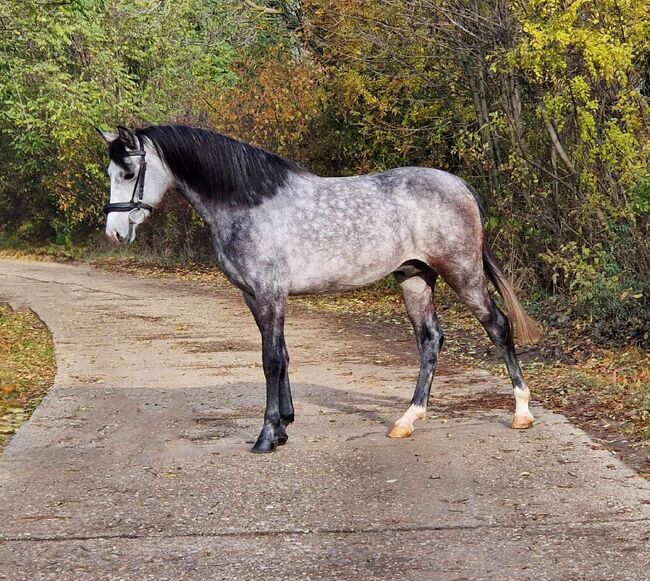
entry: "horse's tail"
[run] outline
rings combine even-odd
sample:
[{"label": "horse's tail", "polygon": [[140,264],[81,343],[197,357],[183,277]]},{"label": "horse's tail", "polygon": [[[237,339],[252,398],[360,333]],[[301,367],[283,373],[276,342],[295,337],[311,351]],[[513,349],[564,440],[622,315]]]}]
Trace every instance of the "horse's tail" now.
[{"label": "horse's tail", "polygon": [[509,281],[503,272],[497,260],[492,251],[486,238],[484,236],[482,253],[483,259],[484,271],[503,299],[505,303],[507,312],[511,325],[511,329],[514,335],[520,344],[528,344],[536,342],[540,338],[541,334],[539,325],[526,313],[518,299]]},{"label": "horse's tail", "polygon": [[[536,342],[541,336],[540,326],[527,314],[516,296],[511,284],[493,253],[486,236],[485,230],[483,230],[483,241],[482,254],[484,271],[503,299],[505,304],[512,332],[520,344],[528,344]],[[482,217],[485,212],[481,198],[472,187],[466,184],[469,190],[475,197]]]}]

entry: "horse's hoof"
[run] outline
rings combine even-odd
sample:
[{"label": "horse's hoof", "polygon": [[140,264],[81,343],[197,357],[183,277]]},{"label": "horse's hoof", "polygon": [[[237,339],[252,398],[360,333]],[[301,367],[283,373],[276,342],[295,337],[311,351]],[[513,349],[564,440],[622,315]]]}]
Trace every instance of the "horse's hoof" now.
[{"label": "horse's hoof", "polygon": [[287,443],[288,439],[288,435],[285,433],[281,434],[276,434],[275,438],[274,439],[275,443],[279,446],[285,445]]},{"label": "horse's hoof", "polygon": [[265,439],[266,440],[258,440],[255,444],[251,451],[253,453],[258,454],[262,454],[269,453],[273,452],[276,447],[276,443]]},{"label": "horse's hoof", "polygon": [[514,416],[511,424],[513,429],[528,429],[533,425],[534,421],[534,417],[530,414],[526,416]]},{"label": "horse's hoof", "polygon": [[388,433],[387,436],[391,438],[406,438],[411,436],[413,432],[412,428],[403,427],[396,424],[391,429]]}]

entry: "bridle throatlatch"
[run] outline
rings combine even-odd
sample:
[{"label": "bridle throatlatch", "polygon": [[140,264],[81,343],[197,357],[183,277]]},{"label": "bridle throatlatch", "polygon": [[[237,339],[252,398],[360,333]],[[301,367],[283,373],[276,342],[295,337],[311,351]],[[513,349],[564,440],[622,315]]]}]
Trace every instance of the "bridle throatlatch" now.
[{"label": "bridle throatlatch", "polygon": [[144,181],[146,170],[146,161],[145,159],[146,153],[139,135],[138,138],[139,149],[126,152],[125,156],[136,156],[140,158],[139,163],[139,167],[130,202],[121,202],[109,203],[104,206],[104,212],[106,216],[111,212],[129,212],[129,221],[134,224],[141,224],[145,218],[144,210],[153,211],[153,207],[143,202],[144,190]]}]

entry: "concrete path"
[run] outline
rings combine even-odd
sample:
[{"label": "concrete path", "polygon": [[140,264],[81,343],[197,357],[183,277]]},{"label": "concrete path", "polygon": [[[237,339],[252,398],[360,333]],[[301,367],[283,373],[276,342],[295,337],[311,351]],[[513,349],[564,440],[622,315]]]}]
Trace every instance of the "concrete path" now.
[{"label": "concrete path", "polygon": [[399,338],[408,366],[395,356],[394,336],[365,337],[327,317],[293,312],[287,328],[297,422],[291,427],[289,444],[271,455],[259,456],[248,453],[264,412],[258,329],[234,290],[106,273],[82,266],[0,260],[0,299],[34,309],[51,328],[57,348],[58,372],[54,388],[0,457],[0,579],[650,579],[650,485],[560,416],[533,407],[539,421],[530,432],[508,429],[512,405],[509,385],[481,371],[442,372],[434,384],[431,416],[407,441],[386,439],[385,430],[406,408],[415,380],[414,346]]}]

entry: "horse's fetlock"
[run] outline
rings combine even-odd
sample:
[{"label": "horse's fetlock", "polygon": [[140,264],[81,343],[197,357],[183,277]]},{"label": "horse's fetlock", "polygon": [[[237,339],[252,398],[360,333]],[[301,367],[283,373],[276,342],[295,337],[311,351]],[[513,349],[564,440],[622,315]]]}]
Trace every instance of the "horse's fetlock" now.
[{"label": "horse's fetlock", "polygon": [[275,431],[281,424],[281,419],[279,415],[265,416],[264,421],[264,425],[265,429],[268,428],[271,432]]},{"label": "horse's fetlock", "polygon": [[278,445],[285,445],[288,440],[288,436],[284,426],[282,423],[276,431],[274,438],[274,442]]}]

